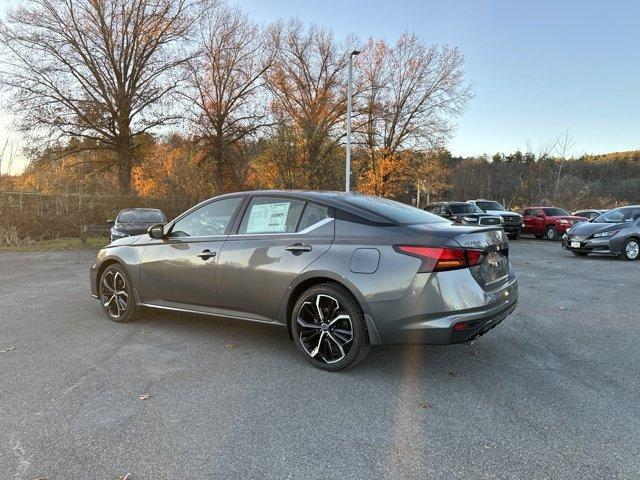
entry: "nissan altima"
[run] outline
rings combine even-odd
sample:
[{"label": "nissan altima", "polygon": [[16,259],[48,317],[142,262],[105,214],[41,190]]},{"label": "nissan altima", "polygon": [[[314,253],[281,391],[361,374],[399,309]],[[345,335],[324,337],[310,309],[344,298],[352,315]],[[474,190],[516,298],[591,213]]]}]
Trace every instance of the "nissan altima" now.
[{"label": "nissan altima", "polygon": [[296,191],[261,191],[226,194],[200,203],[166,225],[152,226],[146,234],[118,239],[100,251],[90,273],[92,291],[109,319],[118,322],[132,321],[143,308],[188,312],[284,326],[302,356],[317,368],[336,371],[354,365],[364,358],[371,344],[447,344],[469,342],[490,330],[514,310],[518,299],[517,281],[509,262],[507,238],[500,227],[475,227],[456,225],[436,215],[392,200],[351,193]]},{"label": "nissan altima", "polygon": [[579,223],[570,228],[563,237],[563,247],[578,256],[585,256],[591,253],[615,255],[631,261],[637,260],[640,256],[640,206],[628,206],[616,208],[605,213],[588,222]]}]

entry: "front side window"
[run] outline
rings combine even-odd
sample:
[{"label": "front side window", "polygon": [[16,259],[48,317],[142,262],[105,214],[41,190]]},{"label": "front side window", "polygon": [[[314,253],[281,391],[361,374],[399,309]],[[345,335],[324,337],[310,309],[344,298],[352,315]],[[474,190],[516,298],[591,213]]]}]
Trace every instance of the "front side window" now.
[{"label": "front side window", "polygon": [[274,197],[253,197],[245,213],[241,224],[238,233],[243,234],[284,233],[295,233],[305,202],[300,200]]},{"label": "front side window", "polygon": [[222,235],[225,234],[231,220],[242,199],[239,197],[235,197],[214,201],[202,206],[176,222],[172,228],[170,237],[196,237]]}]

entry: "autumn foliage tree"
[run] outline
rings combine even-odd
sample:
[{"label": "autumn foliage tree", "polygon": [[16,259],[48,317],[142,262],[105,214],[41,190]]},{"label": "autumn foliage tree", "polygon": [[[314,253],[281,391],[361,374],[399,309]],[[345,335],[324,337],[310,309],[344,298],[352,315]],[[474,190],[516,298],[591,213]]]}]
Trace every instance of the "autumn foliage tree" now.
[{"label": "autumn foliage tree", "polygon": [[9,12],[0,30],[1,66],[0,84],[10,91],[8,106],[19,119],[19,126],[24,133],[50,142],[71,139],[90,139],[93,150],[107,150],[113,152],[113,163],[117,167],[120,193],[127,194],[131,191],[131,170],[137,159],[138,139],[147,132],[169,123],[174,117],[165,109],[167,96],[176,89],[180,79],[174,75],[175,69],[190,57],[189,49],[183,44],[197,15],[198,0],[26,0],[23,5]]},{"label": "autumn foliage tree", "polygon": [[264,87],[265,75],[273,61],[273,51],[267,48],[267,39],[262,28],[248,18],[247,14],[236,7],[232,8],[224,3],[219,3],[200,18],[196,36],[197,54],[186,64],[187,76],[187,86],[182,94],[186,104],[189,122],[196,144],[201,148],[203,164],[208,165],[210,174],[219,193],[229,190],[236,190],[243,187],[245,180],[241,162],[243,144],[256,136],[262,128],[268,125],[265,91]]},{"label": "autumn foliage tree", "polygon": [[384,41],[370,39],[357,60],[358,84],[355,106],[356,114],[354,137],[364,159],[358,164],[364,187],[374,194],[383,194],[398,189],[386,183],[397,184],[402,179],[407,179],[416,171],[411,152],[428,150],[441,146],[454,130],[450,119],[461,113],[464,106],[470,97],[470,86],[464,81],[462,68],[463,58],[457,49],[446,46],[428,45],[414,34],[403,34],[392,47]]},{"label": "autumn foliage tree", "polygon": [[340,156],[340,147],[344,135],[343,130],[346,108],[346,71],[348,57],[346,45],[338,44],[329,30],[313,25],[307,29],[296,19],[287,24],[277,23],[270,28],[271,47],[275,53],[273,66],[267,73],[267,82],[272,98],[271,103],[274,117],[287,120],[278,124],[277,129],[290,128],[295,130],[297,152],[296,157],[306,168],[307,188],[326,188],[335,186],[341,173],[336,161]]}]

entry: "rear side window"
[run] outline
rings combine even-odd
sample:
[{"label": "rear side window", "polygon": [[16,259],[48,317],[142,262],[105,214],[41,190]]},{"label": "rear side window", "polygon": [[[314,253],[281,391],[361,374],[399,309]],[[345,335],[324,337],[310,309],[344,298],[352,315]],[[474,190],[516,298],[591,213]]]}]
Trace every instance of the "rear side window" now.
[{"label": "rear side window", "polygon": [[243,234],[278,233],[295,233],[305,202],[300,200],[274,197],[253,197],[243,217],[238,233]]},{"label": "rear side window", "polygon": [[384,217],[396,223],[401,224],[436,223],[442,223],[447,221],[440,217],[418,208],[391,200],[379,197],[363,195],[350,195],[339,199],[346,203],[370,212]]},{"label": "rear side window", "polygon": [[307,203],[302,216],[299,227],[298,226],[298,231],[302,231],[316,224],[330,216],[329,208],[325,206],[313,203]]}]

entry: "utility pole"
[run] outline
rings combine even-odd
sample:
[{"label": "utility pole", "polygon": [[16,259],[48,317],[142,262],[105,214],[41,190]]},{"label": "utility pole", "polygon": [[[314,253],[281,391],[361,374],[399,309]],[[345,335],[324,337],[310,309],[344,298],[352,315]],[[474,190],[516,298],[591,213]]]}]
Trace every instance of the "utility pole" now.
[{"label": "utility pole", "polygon": [[346,150],[345,181],[345,191],[349,193],[350,189],[351,163],[351,150],[352,110],[352,93],[353,71],[353,58],[362,52],[354,50],[349,54],[348,77],[347,108],[347,127]]}]

